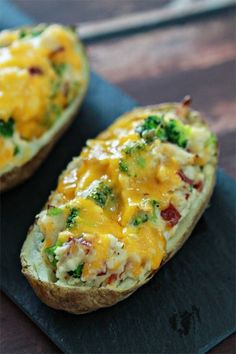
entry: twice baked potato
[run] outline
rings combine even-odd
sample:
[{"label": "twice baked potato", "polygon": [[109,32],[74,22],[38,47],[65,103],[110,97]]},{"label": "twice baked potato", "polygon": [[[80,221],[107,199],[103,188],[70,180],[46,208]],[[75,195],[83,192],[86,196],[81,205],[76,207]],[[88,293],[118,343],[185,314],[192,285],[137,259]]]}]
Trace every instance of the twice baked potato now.
[{"label": "twice baked potato", "polygon": [[159,268],[171,258],[187,239],[206,207],[214,187],[217,158],[217,144],[216,139],[202,119],[199,113],[188,108],[189,100],[185,99],[182,104],[170,103],[136,109],[122,116],[94,140],[88,140],[79,157],[74,158],[59,178],[56,190],[50,195],[46,207],[37,215],[35,223],[30,230],[21,252],[22,271],[41,300],[49,306],[77,314],[89,312],[103,307],[110,306],[127,297],[153,277]]},{"label": "twice baked potato", "polygon": [[89,75],[88,61],[83,47],[76,33],[71,28],[55,24],[53,25],[39,25],[35,27],[28,27],[15,30],[7,30],[0,32],[0,191],[7,190],[31,176],[49,152],[56,141],[69,125],[85,94],[88,85]]}]

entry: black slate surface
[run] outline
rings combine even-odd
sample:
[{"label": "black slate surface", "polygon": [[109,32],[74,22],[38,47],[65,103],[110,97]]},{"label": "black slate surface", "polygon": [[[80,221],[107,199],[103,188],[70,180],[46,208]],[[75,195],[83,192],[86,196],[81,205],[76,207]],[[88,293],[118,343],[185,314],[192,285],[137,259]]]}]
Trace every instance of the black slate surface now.
[{"label": "black slate surface", "polygon": [[[57,177],[74,155],[78,155],[86,139],[94,136],[108,125],[116,117],[136,104],[131,98],[93,74],[88,95],[80,113],[74,123],[56,146],[47,160],[30,180],[13,191],[5,193],[1,199],[1,268],[1,289],[66,353],[204,353],[236,330],[235,311],[235,236],[236,232],[235,215],[236,183],[220,170],[211,204],[198,224],[189,240],[176,256],[146,285],[128,299],[113,307],[89,314],[77,316],[50,309],[39,301],[20,272],[19,253],[29,226],[33,223],[35,214],[41,209],[47,199],[49,193],[56,185]],[[32,22],[29,18],[5,0],[0,1],[5,10],[0,15],[0,28]]]},{"label": "black slate surface", "polygon": [[202,353],[209,349],[235,330],[235,209],[236,183],[221,171],[218,175],[217,184],[211,204],[198,224],[191,237],[179,253],[145,286],[128,299],[113,307],[89,314],[77,316],[50,309],[39,301],[20,272],[19,253],[28,228],[33,223],[34,217],[44,204],[50,191],[55,187],[58,175],[75,154],[79,153],[87,138],[94,136],[112,122],[113,119],[134,106],[135,102],[117,89],[93,74],[88,95],[84,104],[74,123],[56,146],[50,156],[32,178],[27,182],[2,196],[1,255],[1,286],[4,291],[65,353]]}]

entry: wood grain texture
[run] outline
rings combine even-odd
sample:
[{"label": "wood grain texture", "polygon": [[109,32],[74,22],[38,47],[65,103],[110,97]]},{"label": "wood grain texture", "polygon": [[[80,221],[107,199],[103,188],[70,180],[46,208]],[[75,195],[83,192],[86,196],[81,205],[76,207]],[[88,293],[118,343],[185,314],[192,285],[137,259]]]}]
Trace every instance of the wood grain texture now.
[{"label": "wood grain texture", "polygon": [[38,354],[57,354],[61,352],[43,333],[18,307],[7,298],[4,294],[0,293],[0,324],[1,328],[0,337],[0,352],[3,354],[29,354],[33,353]]},{"label": "wood grain texture", "polygon": [[150,32],[115,40],[109,40],[87,47],[92,67],[107,80],[113,82],[135,98],[142,105],[162,102],[179,100],[188,93],[193,97],[193,107],[205,113],[205,117],[219,137],[221,154],[220,159],[220,166],[225,168],[227,172],[236,177],[235,160],[236,120],[235,74],[236,70],[235,58],[236,54],[235,37],[235,14],[230,12],[223,16],[217,16],[208,20],[200,20],[193,23]]},{"label": "wood grain texture", "polygon": [[34,0],[12,0],[12,2],[16,4],[38,22],[59,22],[69,24],[71,24],[88,21],[92,21],[106,19],[111,17],[120,16],[124,14],[130,14],[134,12],[140,12],[163,7],[174,1],[172,0],[119,0],[121,1],[113,0],[44,0],[40,1]]}]

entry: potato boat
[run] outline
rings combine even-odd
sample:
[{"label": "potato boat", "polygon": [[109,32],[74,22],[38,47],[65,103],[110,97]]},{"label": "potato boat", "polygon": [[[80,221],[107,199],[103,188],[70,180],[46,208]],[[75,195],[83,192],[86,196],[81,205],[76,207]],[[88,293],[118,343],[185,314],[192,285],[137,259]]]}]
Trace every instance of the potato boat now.
[{"label": "potato boat", "polygon": [[80,105],[86,92],[89,78],[89,70],[87,58],[83,46],[75,33],[71,28],[55,24],[53,25],[41,25],[13,30],[7,30],[0,32],[0,191],[6,190],[29,178],[45,158],[57,140],[71,123],[75,113]]},{"label": "potato boat", "polygon": [[52,192],[45,207],[36,217],[35,224],[31,227],[21,252],[22,271],[38,296],[48,306],[77,314],[93,311],[103,307],[111,306],[124,299],[152,278],[159,268],[172,257],[187,239],[208,204],[214,186],[217,158],[217,145],[216,138],[209,129],[198,112],[189,109],[190,100],[186,98],[181,104],[170,103],[136,109],[122,116],[94,140],[88,140],[79,157],[74,158],[59,178],[56,190]]}]

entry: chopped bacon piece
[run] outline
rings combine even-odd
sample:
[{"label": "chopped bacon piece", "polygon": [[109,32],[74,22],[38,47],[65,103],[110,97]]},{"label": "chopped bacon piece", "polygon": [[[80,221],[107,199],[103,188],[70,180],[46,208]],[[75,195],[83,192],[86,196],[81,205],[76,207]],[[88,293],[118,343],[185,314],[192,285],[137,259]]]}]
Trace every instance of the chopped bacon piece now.
[{"label": "chopped bacon piece", "polygon": [[78,241],[80,244],[89,248],[92,246],[91,242],[88,241],[81,237],[81,238],[78,239]]},{"label": "chopped bacon piece", "polygon": [[190,106],[192,102],[192,99],[190,95],[186,95],[183,99],[181,103],[183,106]]},{"label": "chopped bacon piece", "polygon": [[181,103],[177,106],[176,111],[177,115],[179,115],[181,117],[186,118],[189,112],[189,108],[192,102],[192,100],[190,96],[188,95],[184,97]]},{"label": "chopped bacon piece", "polygon": [[32,66],[28,68],[28,70],[29,74],[33,76],[36,75],[43,75],[43,72],[41,68],[34,66]]},{"label": "chopped bacon piece", "polygon": [[108,278],[107,283],[110,284],[115,281],[117,280],[117,274],[113,274]]},{"label": "chopped bacon piece", "polygon": [[183,181],[191,185],[193,185],[194,181],[186,176],[182,170],[179,170],[177,173]]},{"label": "chopped bacon piece", "polygon": [[185,193],[185,199],[188,200],[190,195],[189,193]]},{"label": "chopped bacon piece", "polygon": [[199,181],[192,186],[200,192],[201,190],[202,192],[203,186],[203,182],[201,181]]},{"label": "chopped bacon piece", "polygon": [[164,220],[168,222],[171,227],[175,226],[178,222],[181,217],[181,215],[175,207],[170,203],[168,207],[165,209],[161,211],[161,216]]}]

